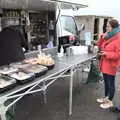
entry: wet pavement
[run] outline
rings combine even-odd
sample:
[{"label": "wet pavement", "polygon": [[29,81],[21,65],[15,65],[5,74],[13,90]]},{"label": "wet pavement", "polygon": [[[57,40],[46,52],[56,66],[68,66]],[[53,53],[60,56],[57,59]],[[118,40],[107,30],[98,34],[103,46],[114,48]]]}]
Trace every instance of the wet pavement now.
[{"label": "wet pavement", "polygon": [[[96,84],[84,84],[83,82],[79,84],[78,83],[81,78],[79,77],[80,78],[75,78],[74,82],[73,97],[73,113],[71,117],[70,115],[69,117],[68,112],[69,84],[69,80],[67,79],[62,79],[58,80],[52,85],[48,88],[47,93],[47,104],[44,104],[43,101],[43,97],[42,93],[37,93],[33,95],[29,95],[25,97],[17,103],[16,111],[16,115],[17,119],[18,120],[120,120],[120,119],[118,119],[119,115],[118,113],[112,113],[112,112],[108,110],[104,110],[100,108],[99,109],[99,105],[96,101],[97,98],[102,96],[103,94],[103,85],[102,83]],[[116,93],[114,100],[115,105],[116,105],[120,104],[120,73],[118,73],[116,79],[117,82],[116,87],[117,88]],[[85,79],[86,79],[85,75],[84,78]]]}]

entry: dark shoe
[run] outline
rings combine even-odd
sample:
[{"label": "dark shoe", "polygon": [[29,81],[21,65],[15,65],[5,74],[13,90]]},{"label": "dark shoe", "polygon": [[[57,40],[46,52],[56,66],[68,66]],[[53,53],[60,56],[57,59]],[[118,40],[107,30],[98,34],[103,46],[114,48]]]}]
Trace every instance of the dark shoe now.
[{"label": "dark shoe", "polygon": [[120,108],[118,107],[112,107],[111,106],[110,111],[116,113],[120,113]]},{"label": "dark shoe", "polygon": [[118,115],[117,120],[120,120],[120,116],[119,117]]}]

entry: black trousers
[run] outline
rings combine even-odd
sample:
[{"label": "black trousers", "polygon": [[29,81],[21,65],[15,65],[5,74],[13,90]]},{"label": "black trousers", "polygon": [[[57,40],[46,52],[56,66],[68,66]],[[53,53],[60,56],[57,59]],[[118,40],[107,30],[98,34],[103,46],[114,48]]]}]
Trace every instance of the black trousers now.
[{"label": "black trousers", "polygon": [[113,98],[115,93],[115,76],[106,74],[103,74],[104,81],[105,89],[105,96],[107,97],[108,95],[109,99],[110,100],[112,101]]}]

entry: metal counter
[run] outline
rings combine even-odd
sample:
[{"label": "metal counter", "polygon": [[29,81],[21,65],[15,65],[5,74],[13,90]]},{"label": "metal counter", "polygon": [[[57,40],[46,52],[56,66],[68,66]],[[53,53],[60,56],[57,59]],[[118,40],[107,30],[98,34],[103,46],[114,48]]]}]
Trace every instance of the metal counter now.
[{"label": "metal counter", "polygon": [[[55,61],[55,67],[51,70],[49,71],[44,75],[40,77],[29,83],[23,85],[19,85],[14,88],[11,90],[0,94],[0,108],[1,120],[6,120],[6,112],[8,109],[9,108],[17,102],[23,97],[28,94],[34,94],[34,93],[42,91],[44,95],[44,103],[48,102],[47,101],[46,96],[46,91],[50,85],[54,83],[58,78],[66,77],[70,77],[69,82],[69,115],[72,115],[72,101],[73,83],[73,77],[75,69],[81,67],[81,65],[90,61],[96,57],[96,55],[94,54],[86,54],[84,55],[80,55],[68,56],[64,56],[59,58],[56,56],[54,57]],[[4,105],[5,102],[10,99],[12,99],[14,98],[13,102],[12,102],[7,106]],[[66,71],[70,70],[69,71],[69,72]],[[67,74],[64,73],[68,72],[67,73]]]}]

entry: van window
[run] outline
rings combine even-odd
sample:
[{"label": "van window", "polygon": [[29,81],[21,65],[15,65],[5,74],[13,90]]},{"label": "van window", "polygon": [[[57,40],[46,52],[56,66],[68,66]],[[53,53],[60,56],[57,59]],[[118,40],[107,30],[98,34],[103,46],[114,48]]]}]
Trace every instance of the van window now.
[{"label": "van window", "polygon": [[75,19],[74,21],[73,17],[69,16],[61,16],[60,18],[62,29],[63,29],[73,34],[77,34],[77,28],[75,23]]}]

